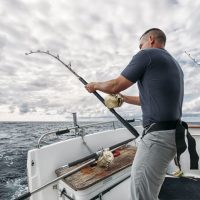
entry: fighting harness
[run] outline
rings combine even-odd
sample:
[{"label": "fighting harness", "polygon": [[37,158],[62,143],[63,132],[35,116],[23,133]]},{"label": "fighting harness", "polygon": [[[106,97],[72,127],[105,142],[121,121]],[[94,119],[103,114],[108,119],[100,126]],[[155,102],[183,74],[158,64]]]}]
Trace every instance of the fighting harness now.
[{"label": "fighting harness", "polygon": [[179,120],[176,121],[168,121],[155,123],[151,125],[146,129],[144,130],[143,135],[143,136],[146,135],[146,134],[154,131],[169,130],[175,129],[175,138],[177,153],[176,161],[176,165],[181,169],[180,161],[180,157],[183,152],[187,149],[187,145],[185,139],[185,130],[188,144],[188,149],[190,157],[190,169],[197,169],[199,168],[198,164],[199,160],[199,158],[198,154],[196,150],[196,142],[195,140],[190,133],[188,129],[188,126],[186,122]]}]

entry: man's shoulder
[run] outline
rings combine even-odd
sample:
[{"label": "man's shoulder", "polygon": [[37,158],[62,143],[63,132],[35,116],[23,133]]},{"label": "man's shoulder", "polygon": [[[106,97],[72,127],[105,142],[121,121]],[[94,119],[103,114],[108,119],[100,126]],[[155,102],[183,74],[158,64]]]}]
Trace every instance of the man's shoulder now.
[{"label": "man's shoulder", "polygon": [[169,60],[173,59],[173,57],[167,50],[160,48],[149,48],[141,50],[144,52],[142,53],[147,55],[152,59],[161,59],[165,58],[166,59],[171,59]]},{"label": "man's shoulder", "polygon": [[165,54],[171,55],[164,49],[156,48],[146,48],[148,49],[143,49],[138,52],[138,53],[134,56],[138,58],[143,57],[150,57],[154,55],[158,55]]},{"label": "man's shoulder", "polygon": [[135,54],[133,58],[140,58],[149,57],[148,52],[149,51],[145,51],[148,49],[143,49],[141,50]]}]

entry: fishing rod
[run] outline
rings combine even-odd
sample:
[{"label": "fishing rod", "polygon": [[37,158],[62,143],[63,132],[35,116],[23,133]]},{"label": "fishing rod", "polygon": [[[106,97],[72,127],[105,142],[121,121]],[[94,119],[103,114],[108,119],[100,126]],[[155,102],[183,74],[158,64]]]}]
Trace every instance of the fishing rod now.
[{"label": "fishing rod", "polygon": [[[25,53],[25,55],[28,55],[36,53],[41,53],[46,54],[54,58],[64,65],[67,69],[73,73],[84,85],[85,85],[89,84],[80,76],[71,68],[71,63],[68,64],[68,65],[61,60],[59,56],[60,55],[54,55],[48,51],[44,51],[38,50],[36,51],[30,51],[29,53]],[[133,127],[125,120],[112,108],[109,109],[111,113],[115,115],[115,117],[130,131],[136,138],[140,135],[139,134],[135,128]],[[100,94],[95,91],[95,92],[92,93],[105,105],[104,103],[104,99],[102,98]]]},{"label": "fishing rod", "polygon": [[200,66],[200,62],[199,64],[195,59],[196,58],[194,58],[186,51],[185,50],[186,55],[196,64],[199,66]]},{"label": "fishing rod", "polygon": [[[31,192],[28,192],[14,199],[15,200],[22,200],[26,199],[32,195],[44,189],[50,185],[62,179],[66,178],[79,171],[85,167],[90,165],[96,161],[97,161],[99,157],[102,153],[105,150],[100,150],[102,151],[97,151],[97,152],[85,157],[67,164],[67,165],[62,166],[61,168],[70,167],[74,166],[83,162],[87,161],[87,162],[79,166],[64,174],[49,182],[36,189]],[[126,140],[122,142],[116,144],[110,147],[104,149],[108,149],[112,152],[121,147],[124,145],[125,145],[134,140],[134,138],[133,138]]]},{"label": "fishing rod", "polygon": [[87,166],[91,164],[97,160],[94,157],[93,159],[83,164],[67,173],[64,174],[44,185],[39,188],[36,189],[31,192],[28,192],[14,199],[15,200],[22,200],[26,199],[32,195],[42,190],[52,184],[62,179],[66,178],[82,169]]},{"label": "fishing rod", "polygon": [[[99,155],[101,154],[102,150],[97,152],[96,152],[89,155],[85,157],[81,158],[77,160],[62,166],[60,167],[62,168],[68,167],[66,168],[68,168],[76,165],[83,162],[93,158],[98,159]],[[126,144],[134,140],[132,137],[131,139],[129,139],[114,145],[108,148],[107,149],[111,151],[113,151]]]}]

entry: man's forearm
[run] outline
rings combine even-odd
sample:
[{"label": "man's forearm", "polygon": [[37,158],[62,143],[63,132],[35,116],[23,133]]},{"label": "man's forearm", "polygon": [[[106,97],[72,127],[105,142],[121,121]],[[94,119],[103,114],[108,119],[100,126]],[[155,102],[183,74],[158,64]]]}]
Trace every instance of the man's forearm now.
[{"label": "man's forearm", "polygon": [[126,89],[132,85],[134,84],[132,82],[128,80],[124,77],[120,75],[120,76],[115,79],[109,80],[110,81],[100,82],[94,82],[88,83],[85,87],[90,93],[95,92],[97,90],[101,91],[105,93],[112,94],[116,94]]},{"label": "man's forearm", "polygon": [[132,96],[122,95],[123,97],[124,102],[131,104],[138,105],[140,106],[141,105],[139,96]]},{"label": "man's forearm", "polygon": [[97,90],[101,91],[105,93],[111,94],[115,94],[121,91],[118,91],[117,84],[115,79],[112,79],[114,80],[110,80],[105,82],[95,82],[94,85],[94,89]]}]

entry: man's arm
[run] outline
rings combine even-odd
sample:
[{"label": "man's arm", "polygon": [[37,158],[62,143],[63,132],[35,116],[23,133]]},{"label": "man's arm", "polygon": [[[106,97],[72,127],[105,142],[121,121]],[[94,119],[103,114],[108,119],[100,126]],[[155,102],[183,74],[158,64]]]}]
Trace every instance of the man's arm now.
[{"label": "man's arm", "polygon": [[116,94],[126,89],[132,85],[133,85],[133,83],[121,75],[115,79],[109,80],[110,81],[100,82],[94,82],[88,83],[85,87],[88,91],[88,92],[92,93],[96,91],[97,90],[101,91],[108,94]]},{"label": "man's arm", "polygon": [[137,105],[140,106],[141,104],[139,96],[131,96],[123,95],[121,94],[123,98],[124,102],[131,104]]}]

